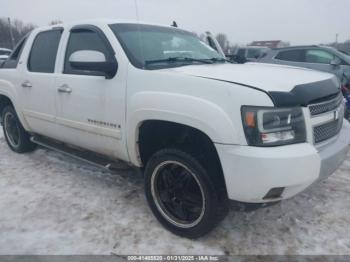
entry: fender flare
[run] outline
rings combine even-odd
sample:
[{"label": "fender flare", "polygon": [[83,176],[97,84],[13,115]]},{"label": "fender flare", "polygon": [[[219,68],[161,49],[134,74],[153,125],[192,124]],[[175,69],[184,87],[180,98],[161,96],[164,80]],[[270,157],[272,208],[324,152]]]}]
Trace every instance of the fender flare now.
[{"label": "fender flare", "polygon": [[237,135],[234,126],[229,116],[217,105],[204,99],[197,97],[180,94],[161,92],[140,92],[130,98],[129,109],[127,116],[128,121],[127,128],[128,137],[127,144],[130,162],[138,166],[142,166],[138,149],[139,128],[146,120],[158,120],[176,123],[188,126],[199,130],[208,136],[213,143],[237,143]]},{"label": "fender flare", "polygon": [[11,102],[14,107],[14,108],[21,123],[25,130],[29,131],[29,127],[22,113],[21,107],[18,102],[18,97],[15,86],[11,83],[9,81],[1,80],[0,78],[0,95],[2,95],[8,98]]}]

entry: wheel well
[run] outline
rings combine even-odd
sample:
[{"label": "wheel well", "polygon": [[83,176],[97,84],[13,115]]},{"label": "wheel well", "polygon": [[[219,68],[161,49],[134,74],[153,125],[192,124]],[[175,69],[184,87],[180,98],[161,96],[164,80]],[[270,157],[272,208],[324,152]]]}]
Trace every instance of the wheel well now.
[{"label": "wheel well", "polygon": [[217,179],[215,179],[219,186],[224,189],[226,196],[226,188],[220,160],[213,142],[205,133],[195,128],[177,123],[157,120],[149,120],[144,122],[143,122],[139,129],[139,135],[138,139],[139,145],[139,152],[142,163],[145,166],[147,162],[153,154],[162,149],[167,148],[177,148],[191,154],[194,157],[208,170],[210,175],[214,175]]},{"label": "wheel well", "polygon": [[6,96],[2,95],[0,95],[0,124],[2,121],[2,112],[5,107],[9,105],[13,105],[13,104],[10,99]]}]

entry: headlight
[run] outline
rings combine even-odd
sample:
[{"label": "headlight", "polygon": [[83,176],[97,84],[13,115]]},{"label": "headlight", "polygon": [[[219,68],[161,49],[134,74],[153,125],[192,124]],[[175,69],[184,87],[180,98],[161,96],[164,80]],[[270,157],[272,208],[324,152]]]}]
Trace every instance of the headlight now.
[{"label": "headlight", "polygon": [[248,144],[252,146],[276,146],[288,144],[301,143],[306,141],[306,134],[305,123],[302,111],[300,107],[292,108],[285,108],[281,109],[275,108],[262,107],[242,106],[242,120],[245,133]]}]

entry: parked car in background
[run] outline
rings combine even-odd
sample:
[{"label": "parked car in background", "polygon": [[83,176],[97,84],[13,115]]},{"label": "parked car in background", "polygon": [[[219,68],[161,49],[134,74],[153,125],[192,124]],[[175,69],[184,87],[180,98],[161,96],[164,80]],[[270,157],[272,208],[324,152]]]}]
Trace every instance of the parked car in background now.
[{"label": "parked car in background", "polygon": [[8,58],[12,51],[12,50],[4,48],[0,48],[0,64]]},{"label": "parked car in background", "polygon": [[[342,83],[344,97],[348,100],[350,98],[346,94],[350,93],[350,57],[343,52],[341,52],[334,48],[325,46],[312,45],[310,46],[299,46],[273,49],[268,52],[257,62],[266,63],[287,65],[308,68],[335,74]],[[346,116],[349,116],[350,104],[348,101]]]},{"label": "parked car in background", "polygon": [[344,98],[345,96],[346,102],[346,109],[344,117],[348,120],[350,121],[350,72],[344,72],[344,74],[342,80],[342,91]]},{"label": "parked car in background", "polygon": [[350,57],[350,53],[346,51],[342,50],[337,50],[340,52]]},{"label": "parked car in background", "polygon": [[232,60],[238,63],[242,64],[248,62],[253,62],[257,61],[260,57],[264,56],[270,49],[271,48],[260,46],[248,46],[246,47],[242,47],[238,48],[232,57]]},{"label": "parked car in background", "polygon": [[339,51],[334,48],[325,46],[320,46],[314,45],[312,46],[303,46],[291,47],[285,48],[273,49],[268,52],[264,56],[259,59],[259,62],[266,63],[279,64],[302,67],[328,72],[337,75],[340,80],[344,77],[344,73],[349,74],[350,70],[350,57],[342,52]]}]

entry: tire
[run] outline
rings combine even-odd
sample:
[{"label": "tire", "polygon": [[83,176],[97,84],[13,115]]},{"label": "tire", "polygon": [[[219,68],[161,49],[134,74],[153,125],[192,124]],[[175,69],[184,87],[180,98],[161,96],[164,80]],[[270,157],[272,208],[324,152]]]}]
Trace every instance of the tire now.
[{"label": "tire", "polygon": [[11,150],[17,153],[24,153],[33,151],[36,147],[36,145],[30,141],[30,137],[29,133],[25,131],[13,107],[12,106],[8,106],[3,109],[2,114],[2,121],[4,136],[7,143]]},{"label": "tire", "polygon": [[227,201],[222,201],[219,195],[223,188],[218,188],[214,174],[209,175],[207,171],[202,164],[189,154],[177,149],[163,149],[154,154],[149,160],[145,169],[145,191],[147,200],[154,215],[163,226],[174,234],[191,239],[201,237],[210,231],[224,218],[227,213]]}]

